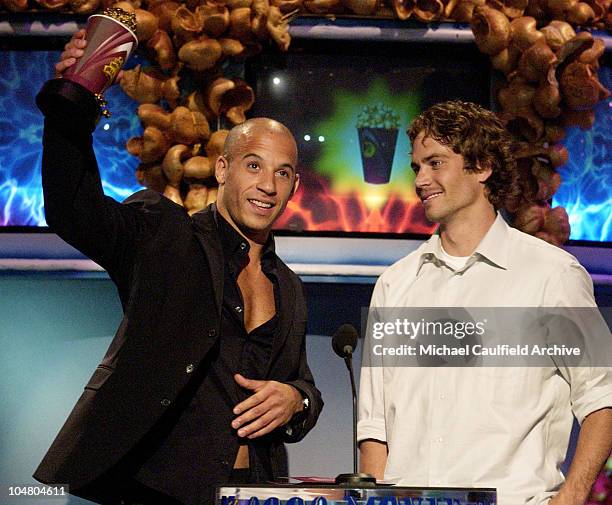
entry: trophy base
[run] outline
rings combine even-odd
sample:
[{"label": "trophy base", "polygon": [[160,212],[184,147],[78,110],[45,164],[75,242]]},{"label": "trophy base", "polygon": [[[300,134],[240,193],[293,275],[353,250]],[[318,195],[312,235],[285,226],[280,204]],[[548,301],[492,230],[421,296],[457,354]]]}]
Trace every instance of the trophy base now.
[{"label": "trophy base", "polygon": [[336,484],[342,487],[352,487],[356,486],[361,487],[376,487],[376,478],[369,474],[365,473],[346,473],[344,474],[339,474],[335,479]]},{"label": "trophy base", "polygon": [[81,85],[66,79],[58,78],[46,82],[36,97],[36,103],[38,107],[45,116],[73,121],[77,122],[92,121],[94,126],[98,121],[101,114],[100,106],[93,93]]}]

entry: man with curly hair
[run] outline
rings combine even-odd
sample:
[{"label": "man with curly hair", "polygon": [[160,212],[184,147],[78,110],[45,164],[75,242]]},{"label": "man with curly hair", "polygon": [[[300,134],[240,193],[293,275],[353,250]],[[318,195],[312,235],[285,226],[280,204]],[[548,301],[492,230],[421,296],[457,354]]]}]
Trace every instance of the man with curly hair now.
[{"label": "man with curly hair", "polygon": [[[612,378],[610,369],[555,367],[385,367],[368,353],[372,346],[367,335],[361,377],[358,433],[362,471],[408,486],[496,488],[500,505],[585,503],[598,472],[612,448]],[[511,137],[494,113],[472,103],[452,101],[436,105],[419,115],[409,130],[416,189],[428,219],[439,224],[438,232],[416,250],[389,268],[377,281],[371,307],[595,307],[591,277],[571,254],[508,226],[497,211],[517,197],[518,187]],[[567,450],[574,415],[582,425],[576,453],[565,482],[560,470]]]}]

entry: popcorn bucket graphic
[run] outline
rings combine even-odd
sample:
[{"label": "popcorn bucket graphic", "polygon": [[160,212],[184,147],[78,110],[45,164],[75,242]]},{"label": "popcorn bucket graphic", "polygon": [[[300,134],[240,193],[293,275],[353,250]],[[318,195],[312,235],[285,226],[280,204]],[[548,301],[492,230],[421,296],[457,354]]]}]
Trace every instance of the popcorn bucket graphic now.
[{"label": "popcorn bucket graphic", "polygon": [[358,133],[361,152],[362,164],[365,182],[373,184],[387,184],[390,180],[393,161],[399,130],[395,129],[373,128],[358,128]]},{"label": "popcorn bucket graphic", "polygon": [[365,182],[372,184],[387,184],[390,180],[394,155],[396,147],[401,116],[382,103],[372,105],[366,105],[357,117],[357,127],[364,177]]}]

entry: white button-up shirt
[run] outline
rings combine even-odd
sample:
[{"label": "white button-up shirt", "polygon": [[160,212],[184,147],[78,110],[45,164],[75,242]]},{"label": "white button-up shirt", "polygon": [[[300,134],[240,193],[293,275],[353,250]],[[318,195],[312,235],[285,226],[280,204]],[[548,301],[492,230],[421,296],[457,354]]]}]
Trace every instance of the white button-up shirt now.
[{"label": "white button-up shirt", "polygon": [[[597,368],[512,367],[452,368],[377,367],[363,366],[361,371],[358,434],[358,440],[373,439],[388,443],[388,457],[384,478],[408,486],[496,487],[500,505],[544,504],[558,490],[564,479],[559,467],[565,458],[574,414],[580,423],[589,413],[612,405],[612,370]],[[436,234],[415,251],[386,270],[376,283],[371,306],[379,307],[595,307],[591,278],[573,256],[561,249],[509,227],[499,215],[463,268],[455,271],[443,261],[440,238]],[[366,337],[364,357],[372,343]]]}]

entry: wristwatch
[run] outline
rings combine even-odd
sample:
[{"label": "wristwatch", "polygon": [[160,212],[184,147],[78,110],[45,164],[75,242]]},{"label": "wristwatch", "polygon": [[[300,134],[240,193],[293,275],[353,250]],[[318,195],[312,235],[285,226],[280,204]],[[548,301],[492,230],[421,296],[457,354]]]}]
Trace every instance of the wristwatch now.
[{"label": "wristwatch", "polygon": [[302,396],[302,404],[303,410],[295,414],[289,423],[285,425],[285,431],[288,436],[291,436],[293,433],[293,427],[301,423],[305,422],[310,406],[310,401],[308,397],[304,393],[300,391],[300,393]]}]

